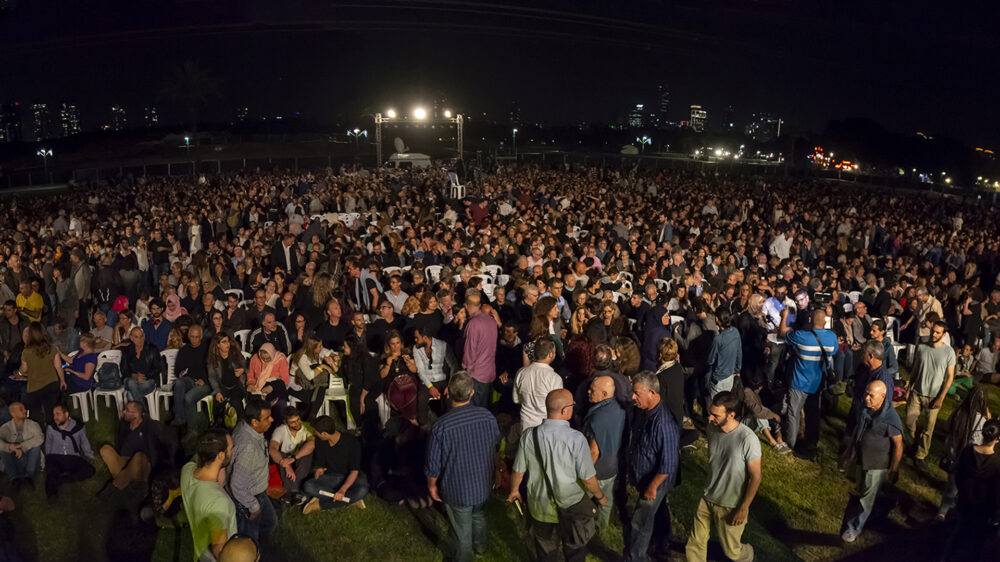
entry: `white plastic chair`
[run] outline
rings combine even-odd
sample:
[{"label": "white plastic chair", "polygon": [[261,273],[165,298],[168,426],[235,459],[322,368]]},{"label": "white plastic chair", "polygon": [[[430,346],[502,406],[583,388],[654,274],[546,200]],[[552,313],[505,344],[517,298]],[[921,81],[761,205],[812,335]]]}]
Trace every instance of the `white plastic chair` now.
[{"label": "white plastic chair", "polygon": [[240,345],[240,349],[244,351],[249,343],[248,339],[251,332],[248,328],[244,330],[239,330],[234,333],[234,337]]},{"label": "white plastic chair", "polygon": [[631,281],[627,280],[622,280],[624,281],[621,281],[623,291],[627,294],[631,294],[633,291],[633,289]]},{"label": "white plastic chair", "polygon": [[228,295],[232,294],[237,296],[239,301],[243,302],[244,298],[244,292],[240,289],[229,289],[224,291],[225,294]]},{"label": "white plastic chair", "polygon": [[382,271],[386,279],[390,278],[394,274],[399,274],[403,270],[399,267],[395,266],[391,266],[385,267]]},{"label": "white plastic chair", "polygon": [[893,342],[897,342],[899,338],[899,321],[897,317],[893,316],[888,316],[885,318],[886,322],[887,334]]},{"label": "white plastic chair", "polygon": [[[72,407],[77,408],[81,411],[81,418],[84,424],[90,421],[89,408],[94,399],[90,390],[81,392],[69,394],[71,401]],[[96,411],[96,404],[94,408]]]},{"label": "white plastic chair", "polygon": [[494,264],[492,265],[487,265],[485,268],[486,272],[495,280],[503,273],[503,268],[499,265]]},{"label": "white plastic chair", "polygon": [[164,408],[169,409],[169,403],[170,399],[173,395],[173,387],[177,378],[175,366],[178,353],[179,350],[173,349],[161,351],[161,356],[165,359],[167,370],[165,383],[146,396],[147,402],[149,406],[150,417],[158,421],[160,417],[160,402],[162,398]]},{"label": "white plastic chair", "polygon": [[496,276],[495,284],[497,285],[506,287],[510,280],[510,276],[506,274],[500,274]]},{"label": "white plastic chair", "polygon": [[843,306],[845,313],[849,313],[853,311],[853,308],[854,304],[850,302],[846,303],[844,303]]},{"label": "white plastic chair", "polygon": [[435,283],[440,282],[440,273],[443,267],[439,265],[432,265],[426,267],[424,272],[427,279]]},{"label": "white plastic chair", "polygon": [[330,383],[324,397],[323,403],[319,412],[320,415],[328,415],[330,411],[330,407],[331,402],[342,401],[345,407],[348,430],[356,429],[355,423],[349,407],[346,387],[342,378],[335,376],[330,376]]},{"label": "white plastic chair", "polygon": [[[91,399],[94,410],[94,414],[95,420],[99,420],[99,414],[98,399],[103,398],[104,404],[109,407],[111,406],[111,401],[114,400],[118,415],[120,418],[126,401],[124,386],[112,390],[100,389],[94,389],[91,393]],[[109,362],[113,362],[117,364],[120,371],[122,362],[123,355],[121,350],[107,350],[102,352],[98,356],[97,363],[95,369],[95,376],[103,364]]]},{"label": "white plastic chair", "polygon": [[652,280],[655,284],[658,291],[669,291],[670,282],[663,279],[657,278]]},{"label": "white plastic chair", "polygon": [[670,321],[671,325],[678,325],[683,323],[684,321],[684,317],[675,315],[671,315],[670,317]]},{"label": "white plastic chair", "polygon": [[858,302],[862,295],[862,291],[852,291],[848,293],[848,295],[852,304]]}]

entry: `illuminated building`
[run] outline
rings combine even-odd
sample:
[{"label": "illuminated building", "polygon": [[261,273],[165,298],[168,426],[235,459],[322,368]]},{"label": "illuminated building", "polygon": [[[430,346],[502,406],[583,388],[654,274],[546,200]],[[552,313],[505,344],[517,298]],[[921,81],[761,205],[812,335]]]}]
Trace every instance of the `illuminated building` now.
[{"label": "illuminated building", "polygon": [[50,116],[47,104],[41,103],[36,103],[31,106],[33,140],[38,141],[44,140],[52,137],[52,129]]},{"label": "illuminated building", "polygon": [[11,102],[3,105],[0,115],[0,134],[5,142],[19,142],[23,140],[21,109],[19,102]]},{"label": "illuminated building", "polygon": [[627,126],[633,128],[641,128],[645,126],[644,104],[636,104],[634,108],[629,113],[626,120]]},{"label": "illuminated building", "polygon": [[745,127],[745,133],[755,141],[761,143],[766,143],[771,142],[777,139],[780,133],[780,119],[767,113],[754,113],[751,122]]},{"label": "illuminated building", "polygon": [[690,107],[690,128],[696,132],[704,132],[707,120],[707,111],[703,109],[701,105],[693,104]]},{"label": "illuminated building", "polygon": [[125,130],[127,126],[127,116],[125,107],[117,104],[111,107],[111,119],[110,130],[117,131]]},{"label": "illuminated building", "polygon": [[148,128],[158,126],[158,110],[156,106],[151,105],[144,107],[144,125]]},{"label": "illuminated building", "polygon": [[656,119],[655,123],[658,128],[665,128],[669,122],[668,115],[670,99],[670,92],[664,84],[660,84],[657,89],[657,104]]},{"label": "illuminated building", "polygon": [[62,132],[62,136],[66,137],[79,134],[81,131],[79,110],[75,104],[62,103],[60,109],[60,125]]}]

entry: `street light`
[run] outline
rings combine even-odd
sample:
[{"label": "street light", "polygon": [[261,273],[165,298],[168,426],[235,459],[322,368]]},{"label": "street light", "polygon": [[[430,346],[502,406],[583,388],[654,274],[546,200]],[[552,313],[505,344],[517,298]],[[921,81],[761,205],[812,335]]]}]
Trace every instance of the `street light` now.
[{"label": "street light", "polygon": [[367,130],[362,130],[356,127],[352,130],[348,130],[347,134],[354,137],[356,146],[356,153],[359,149],[359,140],[362,135],[367,138],[368,134]]},{"label": "street light", "polygon": [[512,142],[513,150],[515,158],[516,158],[517,154],[516,141],[516,134],[518,133],[518,129],[517,128],[513,128],[512,133]]},{"label": "street light", "polygon": [[642,136],[641,138],[639,137],[636,138],[636,142],[639,142],[641,147],[641,151],[645,152],[644,151],[645,144],[646,145],[647,145],[651,144],[651,140],[652,139],[647,136]]},{"label": "street light", "polygon": [[422,120],[426,118],[426,111],[423,107],[418,107],[414,109],[413,114],[414,118],[418,120]]},{"label": "street light", "polygon": [[42,148],[37,151],[38,156],[42,157],[43,161],[43,166],[47,174],[47,158],[53,156],[53,151],[50,149]]}]

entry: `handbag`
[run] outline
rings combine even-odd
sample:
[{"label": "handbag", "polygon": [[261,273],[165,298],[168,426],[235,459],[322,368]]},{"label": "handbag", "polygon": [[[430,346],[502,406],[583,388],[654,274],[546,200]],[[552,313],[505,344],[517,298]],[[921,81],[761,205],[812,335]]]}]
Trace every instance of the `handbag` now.
[{"label": "handbag", "polygon": [[[551,501],[555,504],[558,517],[561,522],[579,521],[588,522],[592,522],[596,521],[600,504],[594,497],[590,496],[585,492],[583,498],[575,504],[567,508],[560,507],[556,501],[552,485],[549,479],[548,471],[543,459],[537,436],[537,427],[532,430],[532,436],[538,459],[542,469],[542,475]],[[591,531],[596,532],[596,527]]]}]

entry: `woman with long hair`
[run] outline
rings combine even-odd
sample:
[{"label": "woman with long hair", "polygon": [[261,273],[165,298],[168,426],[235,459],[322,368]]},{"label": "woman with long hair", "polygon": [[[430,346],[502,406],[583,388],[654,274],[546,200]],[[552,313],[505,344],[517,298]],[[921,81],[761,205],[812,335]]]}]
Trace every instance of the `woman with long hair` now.
[{"label": "woman with long hair", "polygon": [[30,412],[30,417],[42,425],[51,420],[52,409],[59,401],[61,391],[67,388],[63,371],[61,354],[56,347],[50,344],[46,337],[44,327],[38,322],[31,322],[25,330],[25,346],[21,356],[19,375],[27,378],[27,393],[24,400],[25,406]]},{"label": "woman with long hair", "polygon": [[983,424],[981,432],[981,443],[967,445],[958,456],[955,469],[957,488],[957,506],[958,518],[953,530],[946,543],[941,560],[951,560],[952,549],[957,545],[971,554],[976,553],[971,559],[992,559],[983,555],[985,546],[983,542],[989,535],[995,535],[995,527],[991,523],[996,520],[997,489],[1000,476],[1000,455],[996,454],[997,446],[1000,442],[1000,423],[996,420],[988,420]]},{"label": "woman with long hair", "polygon": [[364,338],[359,337],[355,334],[350,334],[346,339],[344,345],[344,356],[342,361],[340,375],[347,382],[351,414],[364,439],[370,439],[378,436],[380,421],[376,400],[382,393],[383,386],[377,361],[370,353]]},{"label": "woman with long hair", "polygon": [[529,341],[534,341],[541,337],[550,336],[556,344],[556,353],[557,361],[564,356],[563,342],[557,326],[557,322],[559,317],[558,302],[556,298],[551,296],[547,296],[538,299],[532,309],[532,319],[530,325]]},{"label": "woman with long hair", "polygon": [[209,382],[212,387],[216,404],[221,407],[224,402],[228,401],[235,410],[238,416],[242,417],[244,402],[247,394],[246,389],[246,362],[236,343],[227,333],[221,332],[214,336],[210,345],[207,357],[207,370]]},{"label": "woman with long hair", "polygon": [[758,377],[766,374],[768,358],[767,327],[763,312],[764,297],[760,294],[749,295],[745,310],[737,317],[736,326],[741,336],[742,354],[742,363],[741,374],[746,377]]},{"label": "woman with long hair", "polygon": [[386,336],[384,348],[380,360],[379,376],[382,381],[384,390],[397,376],[403,374],[415,375],[417,371],[416,364],[404,347],[401,335],[398,331],[392,330]]},{"label": "woman with long hair", "polygon": [[951,415],[949,422],[949,431],[945,442],[946,450],[945,455],[941,462],[948,475],[946,487],[942,492],[942,499],[936,518],[940,521],[944,520],[951,508],[955,505],[958,495],[955,470],[959,456],[968,445],[979,445],[983,443],[982,429],[987,420],[991,419],[987,398],[984,385],[976,384],[970,390],[966,397]]}]

